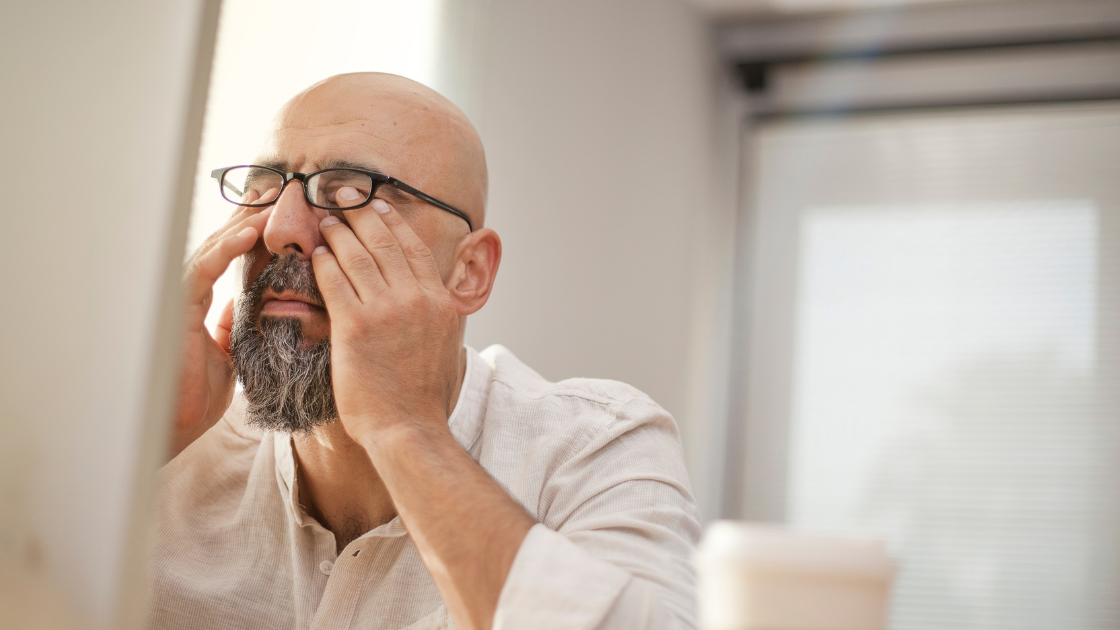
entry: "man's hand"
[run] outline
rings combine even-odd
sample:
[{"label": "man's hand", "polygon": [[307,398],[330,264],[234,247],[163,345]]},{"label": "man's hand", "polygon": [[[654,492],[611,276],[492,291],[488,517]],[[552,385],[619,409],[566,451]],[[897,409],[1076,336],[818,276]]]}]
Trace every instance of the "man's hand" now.
[{"label": "man's hand", "polygon": [[321,221],[321,230],[330,247],[318,247],[313,257],[315,274],[331,320],[332,380],[340,419],[348,434],[360,443],[396,429],[417,429],[446,432],[461,353],[458,315],[430,251],[395,209],[379,198],[367,207],[345,212],[350,228],[332,215]]},{"label": "man's hand", "polygon": [[386,201],[376,199],[372,206],[344,213],[353,229],[336,220],[324,219],[320,228],[333,251],[318,247],[312,256],[316,277],[331,320],[332,378],[340,420],[347,433],[365,449],[458,627],[467,630],[490,629],[502,589],[521,544],[535,522],[456,441],[447,424],[463,355],[455,302],[442,280],[430,250]]},{"label": "man's hand", "polygon": [[[168,459],[173,458],[218,421],[231,403],[234,387],[234,369],[229,353],[230,334],[233,318],[233,304],[232,299],[224,309],[213,337],[205,327],[205,322],[213,297],[213,285],[235,259],[252,249],[267,222],[273,206],[264,209],[239,206],[230,219],[201,245],[186,265],[183,279],[186,302],[185,332],[179,384],[179,400],[172,429],[171,446]],[[251,191],[242,199],[246,204],[257,201],[257,194]],[[271,190],[262,199],[274,197],[277,191]]]}]

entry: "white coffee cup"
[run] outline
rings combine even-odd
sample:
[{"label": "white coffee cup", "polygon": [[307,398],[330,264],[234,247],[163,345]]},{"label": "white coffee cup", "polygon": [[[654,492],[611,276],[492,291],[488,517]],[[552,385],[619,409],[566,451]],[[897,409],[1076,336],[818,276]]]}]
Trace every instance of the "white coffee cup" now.
[{"label": "white coffee cup", "polygon": [[778,527],[717,520],[709,526],[701,543],[696,560],[699,578],[700,630],[885,630],[890,589],[896,570],[883,541],[804,535]]}]

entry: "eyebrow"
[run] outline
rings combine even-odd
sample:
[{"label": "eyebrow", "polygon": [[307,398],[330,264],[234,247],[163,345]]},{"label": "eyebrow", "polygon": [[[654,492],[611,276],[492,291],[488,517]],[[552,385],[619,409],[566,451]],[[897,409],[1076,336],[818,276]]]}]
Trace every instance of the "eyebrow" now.
[{"label": "eyebrow", "polygon": [[[346,168],[360,170],[369,172],[383,176],[388,176],[378,168],[372,165],[338,159],[330,159],[323,162],[316,170],[323,170],[341,168]],[[265,160],[256,163],[260,165],[284,172],[291,172],[289,163],[282,160]]]},{"label": "eyebrow", "polygon": [[379,175],[388,176],[379,169],[371,165],[348,161],[346,160],[331,159],[324,162],[321,166],[320,170],[339,168],[345,168],[361,170],[371,172]]}]

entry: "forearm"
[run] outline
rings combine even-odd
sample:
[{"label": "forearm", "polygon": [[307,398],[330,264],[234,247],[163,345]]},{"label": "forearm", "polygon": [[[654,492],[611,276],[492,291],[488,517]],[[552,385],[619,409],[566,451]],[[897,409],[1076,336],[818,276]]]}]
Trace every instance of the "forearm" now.
[{"label": "forearm", "polygon": [[490,628],[502,589],[523,540],[536,521],[496,483],[445,430],[428,430],[410,426],[400,426],[361,440],[388,489],[402,520],[459,627],[479,629]]}]

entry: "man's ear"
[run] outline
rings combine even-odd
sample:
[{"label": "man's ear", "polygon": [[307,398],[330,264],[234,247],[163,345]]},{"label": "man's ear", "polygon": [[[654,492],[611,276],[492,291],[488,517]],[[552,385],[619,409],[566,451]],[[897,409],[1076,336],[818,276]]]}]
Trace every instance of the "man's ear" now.
[{"label": "man's ear", "polygon": [[482,228],[471,233],[460,242],[456,249],[453,271],[446,285],[455,304],[458,315],[465,316],[475,313],[484,306],[490,295],[500,262],[502,250],[501,240],[494,230],[487,228]]}]

